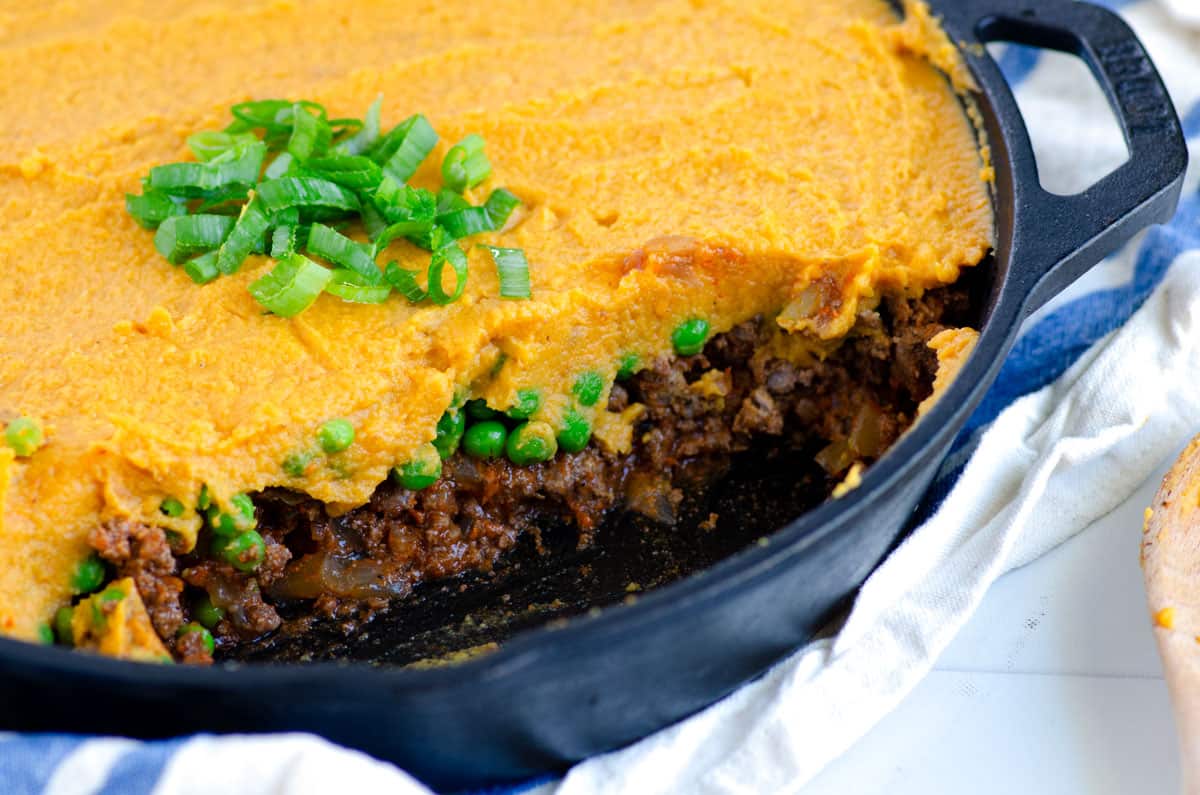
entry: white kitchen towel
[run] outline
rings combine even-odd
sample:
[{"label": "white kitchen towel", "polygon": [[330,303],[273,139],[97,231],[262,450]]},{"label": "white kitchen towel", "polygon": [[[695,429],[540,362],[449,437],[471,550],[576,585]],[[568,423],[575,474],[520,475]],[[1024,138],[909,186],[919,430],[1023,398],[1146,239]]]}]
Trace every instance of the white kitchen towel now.
[{"label": "white kitchen towel", "polygon": [[[971,425],[981,430],[949,460],[942,481],[962,473],[939,508],[868,580],[838,637],[812,644],[721,702],[685,721],[623,750],[580,763],[560,782],[541,784],[539,794],[794,792],[901,701],[930,668],[998,576],[1041,555],[1119,504],[1173,450],[1200,427],[1200,207],[1194,167],[1180,212],[1172,224],[1141,236],[1035,317]],[[5,793],[121,793],[267,795],[348,792],[426,793],[420,784],[391,766],[309,736],[195,737],[159,742],[52,735],[0,735],[0,779]],[[1047,185],[1081,184],[1122,159],[1120,138],[1106,131],[1104,102],[1062,59],[1011,47],[999,57],[1029,120]],[[1200,0],[1144,0],[1118,4],[1156,60],[1184,117],[1194,156],[1200,155],[1200,35],[1179,24],[1196,15]],[[1144,304],[1124,327],[1110,333],[1144,300]]]}]

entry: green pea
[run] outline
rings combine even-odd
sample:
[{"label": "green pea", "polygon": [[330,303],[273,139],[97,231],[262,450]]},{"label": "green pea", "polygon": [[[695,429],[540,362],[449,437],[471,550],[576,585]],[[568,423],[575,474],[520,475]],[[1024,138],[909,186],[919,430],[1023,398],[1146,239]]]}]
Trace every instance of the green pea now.
[{"label": "green pea", "polygon": [[691,318],[679,324],[672,333],[672,340],[675,350],[679,355],[688,356],[700,353],[703,349],[710,330],[710,324],[702,318]]},{"label": "green pea", "polygon": [[530,418],[541,406],[542,398],[540,390],[532,388],[525,388],[517,391],[515,403],[506,411],[507,416],[516,420],[522,420]]},{"label": "green pea", "polygon": [[595,405],[602,395],[604,387],[604,381],[601,375],[594,371],[589,371],[580,375],[576,380],[572,390],[581,405],[589,407]]},{"label": "green pea", "polygon": [[618,369],[616,375],[617,380],[626,380],[632,377],[640,368],[640,358],[637,353],[627,352],[621,356],[618,362]]},{"label": "green pea", "polygon": [[568,453],[575,453],[584,449],[590,440],[592,428],[589,421],[583,414],[576,409],[572,408],[567,411],[563,418],[563,425],[557,436],[559,448]]},{"label": "green pea", "polygon": [[200,625],[199,623],[191,622],[180,627],[175,637],[180,638],[189,633],[199,633],[203,643],[210,655],[215,651],[215,641],[211,632],[205,627]]},{"label": "green pea", "polygon": [[233,536],[243,531],[253,529],[257,524],[253,502],[247,494],[239,493],[230,498],[228,512],[217,512],[211,509],[210,524],[215,534],[223,536]]},{"label": "green pea", "polygon": [[300,451],[288,455],[283,461],[281,466],[285,474],[295,478],[300,478],[304,476],[314,457],[313,453],[309,451]]},{"label": "green pea", "polygon": [[494,419],[501,413],[489,407],[484,399],[474,399],[469,401],[465,405],[465,413],[471,418],[477,420],[483,420]]},{"label": "green pea", "polygon": [[177,518],[183,515],[185,507],[181,501],[173,497],[166,497],[160,504],[160,511],[165,515],[173,518]]},{"label": "green pea", "polygon": [[463,446],[468,455],[477,458],[494,458],[504,453],[507,431],[504,425],[498,421],[492,420],[486,420],[472,425],[466,429],[463,440]]},{"label": "green pea", "polygon": [[215,605],[208,593],[204,593],[193,602],[191,612],[194,619],[209,629],[216,627],[225,615],[225,610]]},{"label": "green pea", "polygon": [[558,447],[553,428],[548,423],[539,421],[530,421],[517,426],[508,437],[505,448],[508,457],[513,463],[523,466],[546,461],[552,458],[557,451]]},{"label": "green pea", "polygon": [[93,553],[78,564],[70,582],[73,592],[77,594],[88,594],[97,590],[102,584],[106,575],[104,563]]},{"label": "green pea", "polygon": [[436,432],[436,438],[432,443],[442,459],[449,459],[457,450],[464,434],[466,425],[466,413],[462,410],[452,410],[446,412],[438,422]]},{"label": "green pea", "polygon": [[265,543],[261,535],[253,530],[247,530],[231,538],[225,538],[218,536],[215,540],[212,547],[213,553],[238,570],[244,572],[251,572],[259,568],[265,559],[266,551]]},{"label": "green pea", "polygon": [[337,453],[347,449],[354,443],[355,433],[353,425],[347,420],[343,418],[336,418],[327,421],[321,426],[318,432],[318,439],[322,449],[327,453]]},{"label": "green pea", "polygon": [[54,634],[59,644],[69,646],[74,646],[74,639],[72,625],[74,613],[74,608],[70,606],[59,607],[53,618],[53,624]]},{"label": "green pea", "polygon": [[20,457],[26,457],[32,455],[44,442],[43,432],[39,424],[34,420],[27,417],[19,417],[9,422],[5,430],[5,440],[8,446]]},{"label": "green pea", "polygon": [[38,641],[44,645],[53,645],[55,641],[55,633],[49,623],[42,623],[37,626]]},{"label": "green pea", "polygon": [[420,490],[433,485],[440,478],[442,470],[442,459],[436,447],[431,443],[419,448],[413,459],[392,470],[393,477],[405,488],[412,490]]}]

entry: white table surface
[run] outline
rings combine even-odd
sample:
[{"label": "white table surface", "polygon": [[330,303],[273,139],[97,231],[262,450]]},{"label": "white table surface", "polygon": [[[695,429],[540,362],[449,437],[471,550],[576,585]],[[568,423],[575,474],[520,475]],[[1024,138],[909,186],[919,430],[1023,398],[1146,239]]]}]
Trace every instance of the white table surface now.
[{"label": "white table surface", "polygon": [[1180,791],[1177,750],[1167,691],[1149,623],[1138,557],[1143,513],[1169,464],[1168,460],[1116,511],[1039,560],[1000,579],[931,673],[901,705],[803,790],[806,795],[881,792],[890,795],[953,793],[991,794],[1038,793],[1174,793]]}]

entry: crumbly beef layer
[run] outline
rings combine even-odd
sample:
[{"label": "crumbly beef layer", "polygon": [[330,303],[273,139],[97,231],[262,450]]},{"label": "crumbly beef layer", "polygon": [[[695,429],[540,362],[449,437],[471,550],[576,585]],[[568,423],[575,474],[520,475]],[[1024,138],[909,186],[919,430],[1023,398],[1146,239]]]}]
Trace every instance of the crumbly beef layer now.
[{"label": "crumbly beef layer", "polygon": [[[828,358],[804,367],[770,354],[770,320],[754,319],[714,338],[700,355],[660,360],[612,390],[609,407],[617,411],[636,401],[647,408],[635,427],[633,452],[617,457],[593,447],[532,466],[516,466],[505,460],[480,461],[459,453],[445,463],[443,479],[426,490],[409,491],[390,481],[381,485],[368,503],[341,516],[330,516],[321,502],[279,489],[254,495],[260,531],[267,544],[267,561],[251,575],[197,553],[175,559],[161,530],[125,522],[107,524],[93,532],[91,543],[123,576],[133,576],[159,633],[171,645],[190,608],[185,592],[206,593],[227,614],[214,631],[221,649],[276,631],[283,622],[275,606],[304,606],[288,628],[298,632],[314,616],[344,620],[347,630],[408,594],[416,583],[494,567],[522,534],[535,534],[548,522],[569,523],[578,529],[582,546],[607,513],[628,509],[667,523],[673,521],[685,488],[701,488],[726,469],[731,456],[767,436],[794,448],[819,450],[817,460],[827,472],[826,493],[854,462],[871,463],[913,422],[917,406],[930,392],[937,360],[925,343],[937,332],[962,323],[969,310],[966,291],[951,286],[916,299],[890,299],[876,312],[863,312],[851,336]],[[174,648],[178,658],[195,663],[210,659],[194,633],[185,633]],[[197,551],[207,549],[209,541],[202,532]]]}]

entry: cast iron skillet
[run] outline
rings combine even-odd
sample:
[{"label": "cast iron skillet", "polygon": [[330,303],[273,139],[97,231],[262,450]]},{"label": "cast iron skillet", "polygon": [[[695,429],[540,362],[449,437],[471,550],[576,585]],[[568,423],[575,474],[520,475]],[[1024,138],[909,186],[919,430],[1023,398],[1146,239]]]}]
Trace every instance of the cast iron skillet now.
[{"label": "cast iron skillet", "polygon": [[[1182,132],[1166,91],[1139,42],[1119,18],[1102,9],[1068,0],[943,0],[935,9],[962,50],[981,89],[976,97],[994,158],[997,243],[994,259],[975,270],[983,330],[974,354],[939,404],[867,472],[860,489],[805,513],[792,487],[805,473],[780,459],[763,468],[739,467],[716,495],[723,523],[708,536],[682,530],[674,547],[640,527],[611,532],[608,551],[515,562],[509,575],[465,589],[434,586],[347,645],[319,635],[302,649],[287,645],[259,650],[277,660],[311,656],[402,661],[502,638],[503,648],[450,667],[404,668],[342,663],[219,666],[211,669],[137,665],[0,639],[0,715],[6,728],[158,736],[198,731],[309,730],[399,764],[437,787],[458,787],[525,777],[631,742],[720,698],[804,642],[859,585],[899,536],[952,439],[997,373],[1023,317],[1136,232],[1173,214],[1187,159]],[[995,65],[979,45],[997,39],[1076,53],[1087,61],[1119,117],[1131,154],[1127,163],[1080,195],[1059,196],[1041,190],[1030,144],[1015,102]],[[620,605],[629,579],[641,585],[665,582],[698,567],[698,572]],[[586,607],[617,602],[603,611]]]}]

